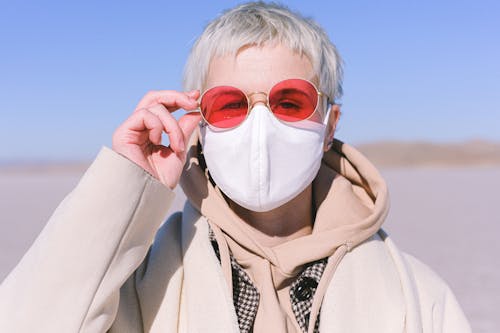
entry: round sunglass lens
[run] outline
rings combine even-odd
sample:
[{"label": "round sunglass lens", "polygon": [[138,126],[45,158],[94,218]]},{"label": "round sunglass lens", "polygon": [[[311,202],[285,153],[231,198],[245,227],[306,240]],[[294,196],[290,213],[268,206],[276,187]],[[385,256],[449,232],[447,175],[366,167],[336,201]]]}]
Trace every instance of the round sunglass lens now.
[{"label": "round sunglass lens", "polygon": [[293,122],[303,120],[308,118],[312,115],[316,108],[318,100],[318,94],[316,88],[308,81],[300,79],[290,79],[277,83],[272,89],[269,95],[269,102],[271,110],[276,117],[284,121]]},{"label": "round sunglass lens", "polygon": [[207,90],[203,95],[200,104],[200,109],[205,120],[211,125],[220,128],[231,128],[240,124],[246,117],[248,110],[248,102],[244,93],[240,90],[234,87],[226,86],[219,86]]}]

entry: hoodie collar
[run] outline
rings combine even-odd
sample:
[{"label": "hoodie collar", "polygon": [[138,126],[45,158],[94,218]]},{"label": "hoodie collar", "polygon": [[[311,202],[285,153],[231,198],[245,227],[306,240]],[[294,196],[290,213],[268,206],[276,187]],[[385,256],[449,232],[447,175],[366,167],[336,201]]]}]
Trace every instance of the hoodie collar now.
[{"label": "hoodie collar", "polygon": [[388,191],[384,181],[376,169],[364,156],[351,146],[335,140],[331,149],[324,154],[321,167],[313,183],[313,192],[316,211],[316,216],[312,233],[308,235],[286,242],[274,247],[265,247],[257,243],[251,236],[248,225],[237,215],[230,208],[219,189],[211,181],[201,155],[199,142],[196,130],[188,147],[187,159],[180,183],[190,203],[212,223],[218,227],[234,242],[246,252],[264,258],[284,275],[293,277],[304,264],[331,256],[340,245],[346,245],[349,250],[361,243],[377,232],[383,223],[389,209]]}]

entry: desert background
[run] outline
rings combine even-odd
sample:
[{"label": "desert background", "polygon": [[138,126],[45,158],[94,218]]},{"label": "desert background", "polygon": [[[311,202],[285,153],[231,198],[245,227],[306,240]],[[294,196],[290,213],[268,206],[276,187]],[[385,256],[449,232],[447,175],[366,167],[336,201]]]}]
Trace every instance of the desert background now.
[{"label": "desert background", "polygon": [[[391,200],[391,210],[384,227],[401,249],[419,258],[437,272],[451,286],[475,332],[500,333],[500,216],[498,212],[500,181],[500,19],[500,1],[486,0],[359,1],[281,0],[283,4],[320,24],[339,51],[344,63],[343,97],[335,103],[342,104],[342,115],[335,134],[338,138],[359,148],[377,166],[388,183]],[[74,187],[103,144],[110,147],[112,133],[133,111],[144,94],[151,90],[182,90],[183,69],[191,47],[208,22],[242,0],[129,2],[89,0],[78,2],[52,0],[26,1],[4,1],[0,7],[0,275],[1,282],[27,250],[59,203]],[[181,209],[185,197],[178,189],[173,211]],[[181,109],[173,115],[178,119],[184,113]]]},{"label": "desert background", "polygon": [[[500,243],[498,239],[500,228],[500,216],[497,209],[499,203],[497,191],[500,187],[500,143],[480,141],[471,141],[457,144],[436,144],[425,142],[383,142],[361,145],[357,147],[375,163],[388,183],[391,199],[391,209],[384,228],[402,249],[420,259],[432,268],[451,286],[475,332],[500,332],[500,320],[498,310],[500,303]],[[0,209],[2,216],[0,223],[0,280],[4,279],[29,247],[63,197],[75,186],[91,161],[75,163],[30,163],[4,164],[0,166]],[[181,190],[177,188],[177,196],[171,212],[181,210],[185,199]]]}]

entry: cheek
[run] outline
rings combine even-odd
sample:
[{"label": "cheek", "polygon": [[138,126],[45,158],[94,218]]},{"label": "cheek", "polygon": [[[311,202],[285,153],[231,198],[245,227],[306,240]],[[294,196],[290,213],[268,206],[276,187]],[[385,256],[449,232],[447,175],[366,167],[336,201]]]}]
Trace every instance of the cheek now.
[{"label": "cheek", "polygon": [[315,111],[311,117],[310,119],[313,121],[320,123],[326,123],[327,120],[323,117],[325,117],[329,114],[327,108],[325,105],[326,102],[324,98],[320,98],[319,102],[318,100],[318,105]]},{"label": "cheek", "polygon": [[323,117],[320,113],[320,111],[316,110],[311,116],[309,119],[310,120],[319,123],[323,123]]}]

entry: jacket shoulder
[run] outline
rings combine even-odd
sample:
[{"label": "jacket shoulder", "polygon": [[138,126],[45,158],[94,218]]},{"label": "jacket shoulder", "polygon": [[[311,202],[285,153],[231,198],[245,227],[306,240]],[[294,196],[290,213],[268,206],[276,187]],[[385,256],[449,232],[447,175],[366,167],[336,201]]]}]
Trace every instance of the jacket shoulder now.
[{"label": "jacket shoulder", "polygon": [[433,332],[471,332],[470,326],[454,294],[446,282],[434,271],[430,267],[411,255],[403,252],[402,255],[412,276],[420,305],[420,309],[424,332],[428,331]]},{"label": "jacket shoulder", "polygon": [[414,327],[419,331],[428,332],[471,332],[470,326],[464,314],[453,293],[445,281],[440,277],[429,267],[414,257],[398,249],[398,248],[389,236],[383,230],[379,230],[378,234],[385,244],[386,248],[391,255],[394,266],[398,271],[401,289],[406,305],[406,312],[405,321],[407,326]]}]

